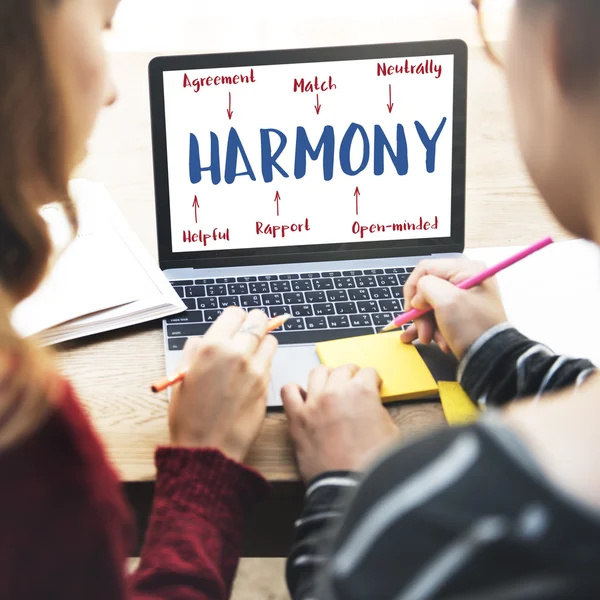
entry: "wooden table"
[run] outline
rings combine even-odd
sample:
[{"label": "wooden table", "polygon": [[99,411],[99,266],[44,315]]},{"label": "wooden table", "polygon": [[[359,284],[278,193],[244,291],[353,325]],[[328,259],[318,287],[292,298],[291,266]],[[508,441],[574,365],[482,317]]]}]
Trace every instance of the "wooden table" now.
[{"label": "wooden table", "polygon": [[[155,473],[153,457],[155,447],[168,441],[166,420],[167,404],[166,395],[151,395],[148,382],[163,375],[165,370],[160,322],[150,324],[64,345],[59,349],[58,360],[62,369],[73,381],[106,445],[110,457],[116,466],[138,511],[142,529],[150,500]],[[468,161],[467,180],[467,247],[525,244],[550,233],[558,239],[567,237],[553,220],[537,195],[522,167],[511,124],[503,75],[487,62],[481,49],[471,50],[469,76]],[[150,124],[146,72],[151,53],[123,53],[113,57],[113,71],[120,94],[119,102],[102,114],[93,142],[89,159],[82,169],[81,176],[104,181],[131,225],[153,256],[157,256],[151,153]],[[247,461],[273,483],[272,499],[259,511],[248,535],[246,554],[257,556],[284,556],[291,534],[291,525],[299,510],[302,492],[295,467],[284,413],[272,412],[266,418],[262,432]],[[403,435],[408,436],[446,423],[438,403],[412,403],[389,408]]]}]

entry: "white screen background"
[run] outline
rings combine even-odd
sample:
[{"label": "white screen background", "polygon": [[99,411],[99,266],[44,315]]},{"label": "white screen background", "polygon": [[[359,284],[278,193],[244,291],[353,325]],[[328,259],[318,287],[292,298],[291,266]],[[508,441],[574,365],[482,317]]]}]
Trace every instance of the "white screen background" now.
[{"label": "white screen background", "polygon": [[[408,58],[410,65],[432,60],[442,67],[442,75],[393,74],[388,76],[377,76],[377,63],[405,65],[404,58],[259,66],[254,68],[256,83],[202,87],[199,93],[183,87],[184,71],[164,72],[165,110],[173,252],[206,251],[355,242],[365,242],[450,236],[453,116],[454,58],[448,55]],[[294,174],[296,128],[303,125],[314,148],[328,124],[335,129],[334,177],[324,182],[322,153],[315,162],[308,158],[305,178],[295,179]],[[340,170],[338,145],[351,122],[365,127],[370,143],[370,158],[366,169],[356,176],[348,176]],[[396,125],[403,124],[407,140],[409,169],[407,175],[399,176],[385,151],[385,174],[375,177],[373,170],[373,147],[374,125],[380,125],[394,150],[396,146]],[[277,128],[287,136],[287,145],[277,161],[290,176],[286,179],[275,170],[273,182],[265,183],[262,178],[260,136],[261,128]],[[217,186],[212,183],[209,171],[202,171],[202,182],[191,184],[189,173],[190,132],[198,137],[202,167],[208,166],[210,159],[210,131],[219,137],[222,180]],[[236,128],[256,177],[256,182],[245,176],[238,177],[229,185],[223,179],[228,134],[231,127]],[[362,239],[351,230],[357,220],[361,225],[419,222],[420,217],[431,222],[438,217],[438,230],[366,232]],[[426,150],[417,133],[414,121],[420,121],[431,139],[445,116],[447,122],[437,142],[435,173],[426,171]],[[293,93],[294,79],[326,81],[331,75],[338,89],[319,92],[320,114],[315,112],[316,92]],[[285,238],[256,234],[256,222],[275,225],[303,224],[308,217],[310,232],[287,233]],[[206,244],[183,242],[183,231],[211,233],[216,228],[221,232],[229,231],[229,240],[210,240]],[[186,71],[189,78],[250,73],[250,67]],[[362,140],[357,133],[352,147],[351,164],[356,169],[362,154]],[[233,117],[230,121],[227,114],[229,91],[232,96]],[[387,110],[390,83],[392,87],[393,112]],[[199,202],[197,225],[192,204],[196,195]],[[280,193],[280,217],[276,216],[275,193]],[[355,188],[360,189],[358,218],[355,209]],[[246,171],[243,162],[239,158],[237,172]],[[272,134],[272,147],[277,148],[279,139]]]}]

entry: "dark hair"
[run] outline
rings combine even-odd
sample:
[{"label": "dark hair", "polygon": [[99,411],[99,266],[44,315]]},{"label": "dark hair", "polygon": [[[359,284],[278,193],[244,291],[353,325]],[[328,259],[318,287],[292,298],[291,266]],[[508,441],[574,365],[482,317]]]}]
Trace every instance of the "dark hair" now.
[{"label": "dark hair", "polygon": [[539,17],[539,11],[552,8],[556,13],[556,21],[559,45],[559,74],[561,83],[568,92],[575,93],[585,93],[600,86],[600,0],[520,0],[518,4],[525,15],[531,18]]}]

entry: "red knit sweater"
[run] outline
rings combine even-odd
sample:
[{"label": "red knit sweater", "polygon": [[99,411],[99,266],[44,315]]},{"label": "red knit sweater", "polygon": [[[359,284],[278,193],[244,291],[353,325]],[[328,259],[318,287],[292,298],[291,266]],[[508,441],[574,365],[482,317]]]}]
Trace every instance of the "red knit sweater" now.
[{"label": "red knit sweater", "polygon": [[125,561],[133,533],[128,510],[121,495],[116,474],[109,465],[102,448],[70,386],[66,384],[57,410],[40,431],[17,447],[0,454],[0,597],[12,600],[48,598],[66,600],[177,599],[203,599],[218,600],[228,598],[238,562],[244,520],[248,511],[268,488],[264,479],[254,472],[228,459],[217,450],[201,449],[160,448],[156,454],[157,478],[153,512],[138,570],[132,577],[127,577]]}]

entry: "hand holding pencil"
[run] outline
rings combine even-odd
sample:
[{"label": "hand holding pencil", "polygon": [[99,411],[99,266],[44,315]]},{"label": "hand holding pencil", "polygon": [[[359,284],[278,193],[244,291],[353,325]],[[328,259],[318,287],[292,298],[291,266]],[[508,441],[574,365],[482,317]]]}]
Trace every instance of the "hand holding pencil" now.
[{"label": "hand holding pencil", "polygon": [[492,327],[507,321],[496,281],[491,276],[548,245],[553,242],[550,238],[546,238],[493,267],[486,269],[486,265],[465,259],[449,259],[427,260],[420,263],[405,284],[404,291],[406,306],[417,310],[432,311],[416,319],[414,324],[401,334],[401,340],[409,344],[418,338],[425,345],[435,340],[443,351],[453,353],[459,360],[468,349],[481,335]]},{"label": "hand holding pencil", "polygon": [[224,311],[202,338],[190,338],[185,346],[180,374],[176,378],[183,383],[174,387],[169,408],[169,426],[172,444],[181,447],[205,447],[216,448],[234,460],[242,462],[260,430],[265,414],[268,389],[271,373],[271,363],[277,348],[277,340],[268,332],[284,323],[285,317],[270,321],[262,311],[255,310],[247,314],[242,308],[230,307]]}]

